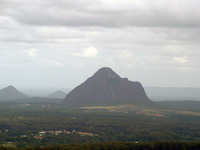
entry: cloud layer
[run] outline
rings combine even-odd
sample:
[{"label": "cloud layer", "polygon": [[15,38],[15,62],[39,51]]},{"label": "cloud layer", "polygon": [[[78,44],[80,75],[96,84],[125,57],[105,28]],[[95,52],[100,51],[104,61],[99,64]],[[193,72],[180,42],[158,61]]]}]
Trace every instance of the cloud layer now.
[{"label": "cloud layer", "polygon": [[[158,0],[126,0],[122,1],[114,0],[99,0],[95,1],[91,0],[76,0],[72,1],[68,0],[44,0],[40,1],[20,0],[16,1],[10,0],[0,0],[0,71],[5,82],[4,84],[32,85],[36,84],[35,76],[39,80],[37,84],[44,86],[49,83],[53,86],[73,87],[80,83],[100,67],[107,66],[111,67],[123,76],[127,76],[131,80],[138,80],[146,85],[165,86],[196,86],[200,87],[200,81],[199,77],[200,73],[200,47],[199,43],[200,39],[200,19],[199,8],[200,2],[197,0],[178,0],[174,1]],[[25,84],[24,80],[24,76],[28,76]],[[15,74],[18,78],[13,77],[9,74]],[[82,73],[81,77],[75,74],[79,74]],[[43,76],[49,76],[47,79]],[[72,82],[73,78],[76,81]]]},{"label": "cloud layer", "polygon": [[87,0],[82,1],[78,0],[74,0],[73,2],[69,0],[60,0],[59,2],[55,0],[47,1],[49,0],[42,0],[44,1],[37,0],[33,2],[29,0],[11,1],[13,0],[3,0],[1,5],[4,9],[2,10],[4,14],[14,18],[23,23],[33,25],[50,25],[73,26],[96,26],[113,27],[136,26],[159,26],[172,27],[176,26],[187,27],[199,27],[200,23],[200,19],[199,8],[199,0],[178,0],[174,1],[156,0],[152,1],[146,0],[127,0],[121,1],[111,0],[107,1],[103,0],[99,0],[95,1]]}]

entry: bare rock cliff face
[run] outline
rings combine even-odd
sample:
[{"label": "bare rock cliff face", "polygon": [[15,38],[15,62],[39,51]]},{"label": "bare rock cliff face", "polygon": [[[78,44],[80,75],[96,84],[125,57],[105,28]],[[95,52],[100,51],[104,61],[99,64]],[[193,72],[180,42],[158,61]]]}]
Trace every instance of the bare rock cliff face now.
[{"label": "bare rock cliff face", "polygon": [[150,101],[148,97],[147,97],[143,87],[142,87],[141,83],[129,81],[127,78],[122,78],[111,69],[106,67],[98,70],[93,76],[89,78],[83,83],[71,91],[65,98],[63,102],[68,103],[78,104],[97,103],[109,103],[109,101],[115,102],[126,103],[126,104],[131,103],[144,103]]}]

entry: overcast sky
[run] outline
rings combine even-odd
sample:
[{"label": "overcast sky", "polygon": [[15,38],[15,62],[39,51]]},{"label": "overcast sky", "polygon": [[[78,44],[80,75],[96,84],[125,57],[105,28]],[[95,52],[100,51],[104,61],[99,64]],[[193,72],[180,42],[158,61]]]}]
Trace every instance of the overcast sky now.
[{"label": "overcast sky", "polygon": [[18,87],[52,87],[73,88],[78,85],[96,72],[100,68],[106,66],[111,68],[122,77],[126,77],[133,81],[139,81],[145,86],[178,87],[200,87],[200,12],[199,8],[200,4],[200,0],[33,0],[0,0],[0,87],[11,85]]}]

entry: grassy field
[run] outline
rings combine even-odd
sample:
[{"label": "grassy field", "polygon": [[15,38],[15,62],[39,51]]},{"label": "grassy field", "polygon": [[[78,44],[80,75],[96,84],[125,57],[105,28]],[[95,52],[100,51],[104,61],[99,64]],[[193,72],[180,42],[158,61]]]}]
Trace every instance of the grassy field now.
[{"label": "grassy field", "polygon": [[155,108],[151,108],[139,106],[133,105],[118,105],[116,106],[98,106],[84,107],[80,107],[80,109],[82,109],[86,111],[86,112],[99,111],[113,112],[130,113],[142,114],[152,116],[162,117],[166,116],[165,117],[171,114],[175,114],[186,115],[200,116],[200,112],[198,112],[195,110],[190,110],[190,111],[182,109],[183,110],[177,110],[173,108],[161,108],[163,107]]}]

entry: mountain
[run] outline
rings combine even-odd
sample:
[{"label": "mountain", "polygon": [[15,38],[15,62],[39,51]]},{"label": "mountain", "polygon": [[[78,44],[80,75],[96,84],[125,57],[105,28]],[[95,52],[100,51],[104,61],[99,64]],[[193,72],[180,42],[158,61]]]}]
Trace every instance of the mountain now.
[{"label": "mountain", "polygon": [[49,98],[62,98],[62,99],[66,97],[64,96],[68,95],[64,92],[60,90],[57,91],[47,96]]},{"label": "mountain", "polygon": [[147,96],[140,82],[136,82],[130,81],[126,78],[122,78],[111,69],[106,67],[99,69],[93,76],[89,78],[83,83],[71,91],[65,98],[63,102],[67,103],[76,104],[81,104],[100,103],[105,104],[110,103],[114,104],[118,103],[119,104],[140,103],[144,103],[151,102]]},{"label": "mountain", "polygon": [[16,99],[27,98],[28,96],[19,91],[14,87],[13,86],[9,86],[5,88],[0,90],[0,100],[12,100]]}]

